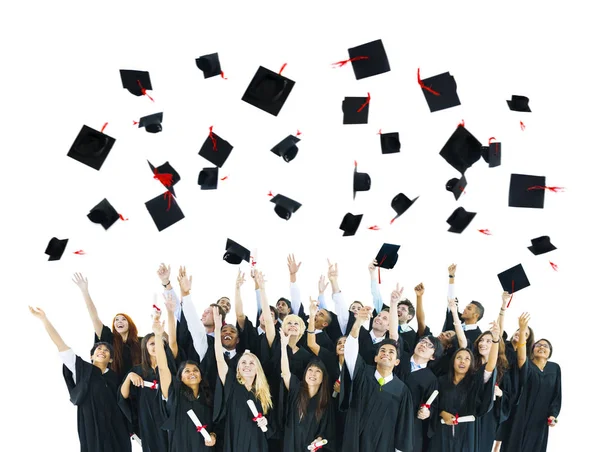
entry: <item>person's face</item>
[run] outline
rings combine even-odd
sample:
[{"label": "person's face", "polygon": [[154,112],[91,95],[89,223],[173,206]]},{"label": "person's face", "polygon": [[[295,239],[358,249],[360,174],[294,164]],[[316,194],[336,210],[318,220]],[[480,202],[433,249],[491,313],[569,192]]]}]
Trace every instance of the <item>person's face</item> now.
[{"label": "person's face", "polygon": [[120,334],[124,334],[128,332],[129,328],[129,324],[126,318],[122,315],[117,315],[115,318],[114,323],[114,327],[116,331]]},{"label": "person's face", "polygon": [[472,304],[468,304],[464,309],[462,314],[461,316],[463,320],[474,320],[477,318],[478,312],[476,306]]},{"label": "person's face", "polygon": [[485,357],[488,357],[492,346],[492,336],[488,334],[484,335],[484,337],[483,335],[478,344],[478,350],[481,355]]},{"label": "person's face", "polygon": [[181,376],[182,383],[189,387],[199,384],[202,380],[201,374],[199,368],[196,366],[191,364],[187,364],[184,369]]},{"label": "person's face", "polygon": [[471,363],[471,356],[467,351],[463,350],[458,352],[455,358],[454,363],[454,370],[455,374],[464,376],[468,371],[470,367]]},{"label": "person's face", "polygon": [[344,354],[346,339],[346,337],[342,337],[340,338],[339,338],[336,344],[336,355],[338,355],[339,356]]},{"label": "person's face", "polygon": [[155,336],[153,336],[149,338],[146,344],[146,347],[148,352],[150,356],[156,357],[156,353],[155,348],[156,340]]},{"label": "person's face", "polygon": [[226,314],[227,314],[230,312],[231,308],[231,304],[229,298],[225,297],[221,297],[217,302],[218,305],[222,307]]},{"label": "person's face", "polygon": [[214,327],[214,320],[212,308],[214,307],[210,306],[203,312],[201,320],[205,327]]},{"label": "person's face", "polygon": [[383,344],[379,349],[378,353],[375,357],[375,361],[377,364],[386,368],[392,368],[392,369],[400,363],[400,361],[397,356],[397,352],[396,347],[390,344]]},{"label": "person's face", "polygon": [[298,320],[294,319],[286,323],[284,329],[284,333],[290,336],[298,336],[300,332],[300,324]]},{"label": "person's face", "polygon": [[319,309],[316,314],[315,317],[315,328],[318,329],[322,330],[323,329],[329,325],[328,320],[328,315],[329,315],[327,311],[323,309]]},{"label": "person's face", "polygon": [[[517,343],[519,342],[520,334],[520,329],[518,329],[513,335],[512,342],[516,344]],[[525,332],[525,340],[527,341],[528,337],[529,339],[530,333],[529,328],[527,328],[527,330]]]},{"label": "person's face", "polygon": [[320,386],[322,382],[323,378],[323,373],[321,369],[315,366],[312,366],[307,369],[305,377],[305,381],[308,386]]},{"label": "person's face", "polygon": [[276,305],[277,312],[281,315],[286,315],[290,314],[291,310],[287,303],[283,300],[279,300]]},{"label": "person's face", "polygon": [[397,308],[398,322],[401,324],[408,323],[412,318],[413,317],[409,314],[409,310],[407,305],[399,304]]},{"label": "person's face", "polygon": [[222,345],[225,349],[230,350],[234,349],[239,341],[238,334],[237,330],[231,326],[227,325],[222,328],[221,333],[221,341]]},{"label": "person's face", "polygon": [[540,340],[534,345],[533,350],[533,354],[534,358],[536,358],[549,359],[551,348],[550,350],[550,345],[547,341],[543,340]]},{"label": "person's face", "polygon": [[110,350],[104,345],[99,345],[94,351],[93,355],[91,357],[91,362],[107,365],[112,361],[110,354]]},{"label": "person's face", "polygon": [[435,350],[433,343],[427,338],[424,338],[419,341],[415,347],[414,353],[421,359],[429,360],[433,359],[433,357]]},{"label": "person's face", "polygon": [[[260,316],[259,317],[259,322],[260,326],[263,331],[265,330],[264,316],[264,312],[261,312]],[[273,323],[276,323],[275,313],[271,310],[269,308],[269,312]]]},{"label": "person's face", "polygon": [[350,306],[349,310],[356,316],[357,315],[359,311],[363,306],[361,303],[357,302],[353,302]]},{"label": "person's face", "polygon": [[449,347],[452,343],[452,341],[456,334],[455,331],[449,330],[444,332],[443,332],[438,335],[438,339],[442,342],[442,344],[445,348]]},{"label": "person's face", "polygon": [[373,329],[377,329],[379,331],[385,331],[389,329],[389,312],[385,311],[381,311],[375,318],[373,322]]},{"label": "person's face", "polygon": [[245,354],[240,359],[238,365],[238,370],[241,376],[245,378],[254,378],[257,373],[257,366],[256,362],[254,358]]}]

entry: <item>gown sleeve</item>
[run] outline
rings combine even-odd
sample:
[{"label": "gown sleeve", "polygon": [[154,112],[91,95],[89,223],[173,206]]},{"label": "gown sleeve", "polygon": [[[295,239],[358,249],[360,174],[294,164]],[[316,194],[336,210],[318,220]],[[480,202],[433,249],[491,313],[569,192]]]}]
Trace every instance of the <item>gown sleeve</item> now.
[{"label": "gown sleeve", "polygon": [[113,344],[113,338],[114,340],[113,334],[109,327],[105,325],[103,325],[100,338],[95,334],[94,335],[94,343],[101,342],[106,342],[110,344]]},{"label": "gown sleeve", "polygon": [[236,373],[234,369],[229,369],[226,377],[225,384],[222,383],[221,378],[217,378],[215,388],[214,399],[213,422],[218,423],[224,421],[227,415],[227,406],[234,389],[234,384],[237,384],[236,377]]},{"label": "gown sleeve", "polygon": [[397,423],[395,427],[395,435],[394,446],[396,450],[405,452],[413,450],[414,420],[416,419],[414,415],[412,397],[409,389],[405,385],[401,398],[398,410],[399,410],[398,414]]},{"label": "gown sleeve", "polygon": [[69,392],[70,400],[74,405],[78,405],[84,402],[89,391],[89,384],[93,369],[93,365],[84,361],[77,355],[75,365],[77,378],[77,382],[74,381],[72,372],[63,364],[63,376]]},{"label": "gown sleeve", "polygon": [[560,366],[556,363],[556,373],[557,373],[554,390],[554,393],[549,406],[548,416],[553,416],[557,418],[561,410],[562,395],[561,370]]}]

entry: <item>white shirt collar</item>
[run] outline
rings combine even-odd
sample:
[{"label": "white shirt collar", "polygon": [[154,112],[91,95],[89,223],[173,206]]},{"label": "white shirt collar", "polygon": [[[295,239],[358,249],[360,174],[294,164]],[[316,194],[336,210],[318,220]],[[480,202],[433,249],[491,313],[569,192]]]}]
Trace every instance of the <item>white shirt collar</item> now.
[{"label": "white shirt collar", "polygon": [[478,325],[476,324],[472,324],[466,325],[468,324],[463,324],[463,330],[465,331],[469,331],[474,330],[478,328]]},{"label": "white shirt collar", "polygon": [[224,350],[224,355],[225,353],[225,352],[229,352],[229,358],[231,359],[235,357],[237,353],[236,349],[232,349],[234,350]]},{"label": "white shirt collar", "polygon": [[[388,383],[393,379],[394,375],[392,372],[391,374],[384,378],[384,384],[386,384]],[[375,373],[375,377],[378,382],[380,378],[383,378],[381,374],[376,370]]]},{"label": "white shirt collar", "polygon": [[399,324],[399,329],[404,333],[406,333],[413,330],[412,329],[407,323],[405,324]]},{"label": "white shirt collar", "polygon": [[371,330],[370,333],[370,335],[374,344],[376,344],[384,340],[385,339],[385,335],[381,337],[376,337],[373,332],[373,330]]},{"label": "white shirt collar", "polygon": [[423,369],[427,367],[427,364],[423,365],[417,364],[414,360],[413,356],[412,355],[410,359],[411,367],[411,372],[417,371],[418,370]]},{"label": "white shirt collar", "polygon": [[259,335],[265,334],[265,331],[259,326],[258,325],[257,330]]}]

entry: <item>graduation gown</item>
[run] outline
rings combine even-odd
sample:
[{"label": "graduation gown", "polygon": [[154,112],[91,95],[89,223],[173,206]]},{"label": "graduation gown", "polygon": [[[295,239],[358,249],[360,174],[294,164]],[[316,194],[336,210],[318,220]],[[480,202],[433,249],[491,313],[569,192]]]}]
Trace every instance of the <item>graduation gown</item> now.
[{"label": "graduation gown", "polygon": [[508,416],[508,418],[501,422],[496,434],[496,441],[503,441],[507,439],[510,433],[511,428],[516,410],[516,405],[521,391],[519,381],[519,376],[520,370],[517,363],[517,357],[516,352],[511,344],[510,340],[505,340],[505,352],[509,365],[509,369],[505,373],[503,379],[510,379],[510,399],[504,400],[510,402]]},{"label": "graduation gown", "polygon": [[[175,379],[173,379],[169,389],[167,402],[163,405],[165,420],[161,429],[169,431],[169,452],[208,451],[213,451],[215,447],[206,447],[203,435],[197,431],[196,426],[187,413],[189,409],[193,410],[200,422],[204,425],[207,432],[210,433],[215,431],[213,424],[213,411],[212,407],[208,406],[204,393],[200,393],[198,398],[192,401],[187,398],[181,391],[183,383]],[[220,438],[217,434],[217,442]]]},{"label": "graduation gown", "polygon": [[316,411],[318,400],[318,395],[311,398],[308,404],[306,415],[301,419],[298,409],[298,405],[300,389],[300,380],[295,376],[291,374],[289,391],[287,391],[284,384],[281,385],[280,403],[282,407],[280,411],[284,418],[282,424],[285,429],[282,452],[295,452],[308,450],[308,447],[318,436],[329,441],[320,451],[336,452],[335,426],[334,428],[334,411],[331,403],[322,414],[319,421],[316,417]]},{"label": "graduation gown", "polygon": [[430,442],[429,447],[429,452],[479,452],[479,444],[475,422],[467,422],[454,425],[441,424],[439,414],[443,411],[457,415],[461,417],[470,415],[481,417],[491,408],[495,382],[495,369],[487,383],[483,381],[485,367],[471,375],[466,377],[456,386],[447,375],[438,378],[439,391],[438,400],[438,415],[436,419],[432,419],[432,423],[435,433]]},{"label": "graduation gown", "polygon": [[501,381],[497,386],[501,389],[503,393],[502,397],[496,397],[493,402],[492,409],[481,417],[477,418],[475,422],[479,441],[479,450],[484,451],[492,450],[497,434],[499,428],[502,423],[506,421],[510,413],[512,403],[513,391],[509,375],[505,372]]},{"label": "graduation gown", "polygon": [[[117,374],[117,378],[121,383],[128,374],[133,366],[140,363],[134,363],[132,357],[132,353],[130,345],[124,342],[122,350],[122,359],[121,372]],[[114,346],[114,336],[111,330],[107,325],[103,325],[100,338],[94,333],[95,343],[100,342],[106,342]],[[142,337],[138,337],[139,345],[141,348]]]},{"label": "graduation gown", "polygon": [[102,374],[100,369],[77,356],[75,364],[76,382],[74,382],[72,372],[63,364],[63,374],[69,393],[71,402],[78,407],[77,414],[78,433],[82,452],[130,452],[132,448],[126,421],[117,404],[117,388],[120,382],[112,369]]},{"label": "graduation gown", "polygon": [[531,360],[527,359],[520,371],[521,393],[515,411],[515,415],[508,438],[503,441],[501,450],[505,452],[544,452],[547,448],[549,426],[546,419],[551,416],[558,417],[561,409],[561,370],[558,364],[549,361],[542,372]]},{"label": "graduation gown", "polygon": [[334,410],[336,445],[341,447],[343,437],[346,414],[346,412],[340,410],[339,403],[340,398],[338,393],[336,397],[333,397],[333,387],[336,380],[341,379],[341,371],[337,355],[324,348],[320,348],[318,357],[324,364],[327,370],[329,378],[329,390],[332,397],[330,400],[330,404]]},{"label": "graduation gown", "polygon": [[342,448],[343,452],[390,452],[396,449],[405,452],[413,451],[413,434],[414,414],[411,394],[407,386],[395,375],[390,382],[380,386],[375,377],[375,366],[367,366],[359,353],[356,363],[352,381],[347,366],[343,366],[341,383],[340,404],[341,409],[346,411],[346,422]]},{"label": "graduation gown", "polygon": [[[230,370],[227,375],[225,385],[218,379],[216,386],[213,421],[224,423],[224,433],[222,437],[224,452],[268,452],[268,447],[267,441],[274,433],[271,423],[271,416],[263,413],[262,405],[252,392],[247,390],[244,386],[237,381],[236,373]],[[268,419],[267,433],[263,433],[253,419],[253,415],[247,404],[248,399],[255,403],[258,412]]]}]

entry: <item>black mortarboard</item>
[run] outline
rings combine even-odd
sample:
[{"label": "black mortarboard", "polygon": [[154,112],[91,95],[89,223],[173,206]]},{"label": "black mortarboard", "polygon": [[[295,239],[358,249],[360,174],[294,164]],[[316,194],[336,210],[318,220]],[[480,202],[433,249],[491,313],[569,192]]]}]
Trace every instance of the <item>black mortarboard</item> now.
[{"label": "black mortarboard", "polygon": [[[381,39],[348,49],[348,52],[356,79],[358,80],[388,72],[390,71],[390,67],[388,59]],[[357,59],[359,57],[368,57],[365,59]],[[357,58],[355,61],[351,59]]]},{"label": "black mortarboard", "polygon": [[370,102],[366,102],[370,99],[367,97],[346,97],[342,103],[343,119],[343,124],[368,124],[368,118]]},{"label": "black mortarboard", "polygon": [[482,146],[481,151],[481,155],[486,163],[488,163],[490,168],[496,167],[501,165],[501,143],[499,142],[489,143],[489,146]]},{"label": "black mortarboard", "polygon": [[391,206],[397,214],[394,220],[400,216],[419,198],[418,196],[411,201],[407,196],[402,193],[400,193],[394,197],[391,203]]},{"label": "black mortarboard", "polygon": [[49,261],[53,261],[60,260],[66,248],[69,239],[58,239],[54,236],[49,242],[45,251],[45,254],[49,255]]},{"label": "black mortarboard", "polygon": [[462,174],[470,167],[481,158],[481,151],[482,145],[464,126],[460,125],[456,129],[443,147],[439,154],[453,167]]},{"label": "black mortarboard", "polygon": [[156,113],[148,116],[142,117],[139,121],[138,128],[144,127],[147,132],[152,133],[157,133],[162,131],[162,125],[161,125],[163,118],[163,112],[159,112],[161,113]]},{"label": "black mortarboard", "polygon": [[467,185],[466,177],[463,174],[460,179],[456,178],[453,178],[448,181],[446,185],[446,190],[452,192],[456,201],[460,197]]},{"label": "black mortarboard", "polygon": [[146,207],[152,218],[159,232],[171,226],[181,220],[185,217],[177,203],[175,198],[169,195],[166,191],[165,193],[160,195],[145,203]]},{"label": "black mortarboard", "polygon": [[287,99],[295,83],[294,81],[272,71],[260,66],[254,76],[244,94],[241,100],[277,117]]},{"label": "black mortarboard", "polygon": [[[155,168],[147,159],[147,161],[154,175],[159,174],[158,180],[175,196],[174,185],[181,180],[180,176],[174,168],[170,164],[168,161],[161,165]],[[169,175],[172,177],[164,176],[159,176],[162,175]]]},{"label": "black mortarboard", "polygon": [[66,155],[94,169],[99,170],[102,166],[116,140],[109,136],[84,125],[80,131],[73,144]]},{"label": "black mortarboard", "polygon": [[455,79],[449,72],[446,72],[429,78],[422,80],[423,85],[429,88],[440,95],[437,95],[422,87],[422,90],[430,110],[430,112],[434,112],[450,108],[461,105],[457,92],[457,85]]},{"label": "black mortarboard", "polygon": [[509,193],[509,207],[544,208],[545,190],[545,176],[536,176],[517,174],[511,174]]},{"label": "black mortarboard", "polygon": [[362,220],[363,214],[356,215],[350,214],[352,213],[347,213],[344,217],[341,224],[339,228],[340,230],[344,231],[343,236],[354,236]]},{"label": "black mortarboard", "polygon": [[217,134],[211,131],[202,146],[198,154],[203,157],[216,166],[222,168],[225,162],[228,158],[233,148],[233,146],[227,141],[218,136]]},{"label": "black mortarboard", "polygon": [[97,224],[101,224],[105,230],[109,229],[115,222],[119,220],[119,214],[109,202],[106,198],[99,203],[91,209],[87,216],[90,221]]},{"label": "black mortarboard", "polygon": [[219,171],[218,167],[212,168],[203,168],[200,172],[198,178],[198,186],[199,184],[202,190],[209,190],[216,189],[218,185],[218,171]]},{"label": "black mortarboard", "polygon": [[136,96],[141,96],[144,94],[142,88],[149,91],[153,89],[152,88],[149,72],[145,71],[129,70],[122,70],[121,68],[120,72],[123,88],[127,89],[130,93]]},{"label": "black mortarboard", "polygon": [[400,245],[388,244],[390,243],[384,243],[378,253],[375,259],[377,263],[375,265],[385,269],[393,269],[398,259],[398,252],[400,248]]},{"label": "black mortarboard", "polygon": [[369,191],[371,186],[371,181],[370,177],[368,173],[361,173],[357,171],[357,164],[354,168],[353,183],[353,199],[355,199],[356,191]]},{"label": "black mortarboard", "polygon": [[467,211],[462,207],[458,207],[451,215],[447,220],[447,222],[450,226],[448,232],[458,233],[462,233],[470,223],[476,215],[476,213]]},{"label": "black mortarboard", "polygon": [[220,61],[217,53],[201,56],[195,60],[197,66],[203,73],[205,79],[220,75],[221,71]]},{"label": "black mortarboard", "polygon": [[512,294],[531,285],[527,277],[521,264],[519,264],[497,275],[504,291],[506,291],[511,294]]},{"label": "black mortarboard", "polygon": [[229,263],[235,265],[240,264],[244,260],[250,263],[250,251],[237,243],[230,239],[227,239],[226,246],[226,251],[223,257],[224,260]]},{"label": "black mortarboard", "polygon": [[558,249],[550,242],[549,236],[541,236],[530,240],[532,245],[527,248],[535,255],[539,255]]},{"label": "black mortarboard", "polygon": [[525,96],[517,95],[512,95],[511,100],[506,100],[510,110],[520,112],[532,112],[528,104],[529,102],[529,98]]},{"label": "black mortarboard", "polygon": [[290,135],[285,138],[279,143],[271,149],[271,152],[283,158],[284,161],[289,162],[293,160],[296,156],[298,152],[298,147],[295,145],[301,140],[296,136]]},{"label": "black mortarboard", "polygon": [[380,140],[382,153],[385,154],[397,153],[400,152],[401,146],[398,132],[394,132],[390,133],[385,133],[380,135]]},{"label": "black mortarboard", "polygon": [[293,200],[282,195],[278,194],[271,199],[271,202],[275,203],[276,205],[274,210],[281,219],[289,220],[294,212],[296,212],[301,206],[301,204]]}]

